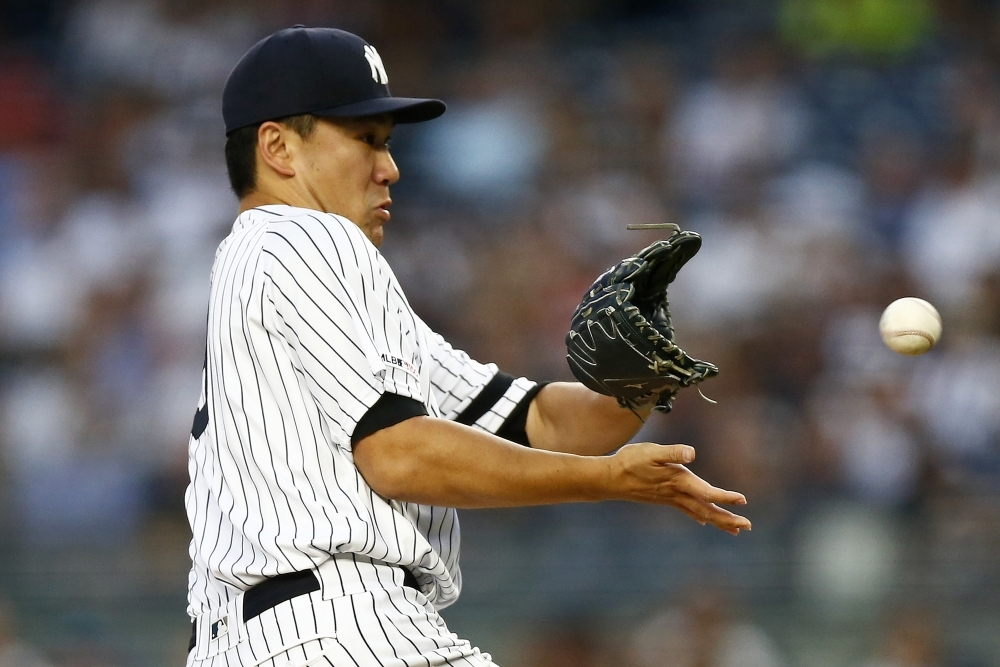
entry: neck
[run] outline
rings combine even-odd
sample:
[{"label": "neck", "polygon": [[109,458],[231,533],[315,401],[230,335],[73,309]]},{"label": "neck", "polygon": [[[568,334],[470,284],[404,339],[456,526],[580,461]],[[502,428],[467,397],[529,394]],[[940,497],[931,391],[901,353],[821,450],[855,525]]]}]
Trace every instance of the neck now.
[{"label": "neck", "polygon": [[253,191],[240,199],[239,206],[239,213],[241,214],[247,210],[261,206],[276,204],[295,205],[271,194],[258,191]]},{"label": "neck", "polygon": [[239,200],[239,213],[259,206],[279,204],[312,209],[326,212],[326,210],[308,188],[299,183],[289,182],[272,183],[268,178],[261,178],[255,189]]}]

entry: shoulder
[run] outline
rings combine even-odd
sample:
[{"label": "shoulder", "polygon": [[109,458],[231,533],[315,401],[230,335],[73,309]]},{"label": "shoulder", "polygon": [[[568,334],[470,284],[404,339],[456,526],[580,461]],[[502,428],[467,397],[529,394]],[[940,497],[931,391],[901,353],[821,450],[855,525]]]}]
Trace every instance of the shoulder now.
[{"label": "shoulder", "polygon": [[269,206],[266,212],[272,214],[268,219],[264,242],[265,251],[277,257],[296,256],[305,261],[307,255],[317,254],[330,260],[336,259],[342,270],[346,270],[348,265],[370,264],[375,249],[357,226],[341,216],[308,209],[286,206]]},{"label": "shoulder", "polygon": [[377,249],[354,223],[344,217],[313,210],[287,206],[268,206],[268,211],[276,214],[268,219],[262,250],[272,261],[282,264],[289,279],[310,273],[325,283],[332,279],[360,290],[366,285],[372,287],[385,282],[388,268]]},{"label": "shoulder", "polygon": [[362,246],[366,243],[371,244],[358,227],[342,216],[309,209],[281,205],[283,206],[267,206],[265,212],[270,215],[267,221],[267,235],[288,238],[299,242],[310,238],[315,244],[346,244]]}]

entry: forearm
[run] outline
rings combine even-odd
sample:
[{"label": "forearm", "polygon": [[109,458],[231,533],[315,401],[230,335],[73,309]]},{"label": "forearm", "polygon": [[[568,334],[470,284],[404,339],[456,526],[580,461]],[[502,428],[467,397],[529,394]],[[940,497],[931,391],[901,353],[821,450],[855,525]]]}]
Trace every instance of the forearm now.
[{"label": "forearm", "polygon": [[412,417],[366,436],[354,444],[354,461],[369,486],[382,497],[425,504],[463,508],[507,507],[580,501],[621,500],[670,505],[702,523],[710,523],[734,534],[751,526],[748,520],[721,508],[715,503],[746,503],[743,495],[713,487],[681,465],[694,459],[694,449],[683,445],[632,444],[621,448],[613,457],[581,456],[520,446],[476,429],[445,420],[428,417]]},{"label": "forearm", "polygon": [[528,411],[526,428],[529,441],[534,448],[588,456],[603,455],[621,446],[636,434],[648,414],[650,410],[640,410],[638,414],[619,406],[615,398],[595,393],[581,384],[560,382],[547,385],[537,394]]},{"label": "forearm", "polygon": [[354,452],[355,462],[368,484],[380,495],[397,500],[460,508],[511,507],[567,502],[602,500],[608,498],[609,463],[605,461],[519,446],[485,432],[446,420],[427,417],[414,417],[377,432],[355,444]]}]

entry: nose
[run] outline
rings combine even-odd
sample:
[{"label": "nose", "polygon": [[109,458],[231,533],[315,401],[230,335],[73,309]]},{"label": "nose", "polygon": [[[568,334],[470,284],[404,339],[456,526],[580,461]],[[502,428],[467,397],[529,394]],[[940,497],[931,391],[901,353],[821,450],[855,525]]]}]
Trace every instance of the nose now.
[{"label": "nose", "polygon": [[373,178],[377,184],[387,186],[391,185],[397,182],[400,177],[400,172],[388,149],[379,153],[373,173]]}]

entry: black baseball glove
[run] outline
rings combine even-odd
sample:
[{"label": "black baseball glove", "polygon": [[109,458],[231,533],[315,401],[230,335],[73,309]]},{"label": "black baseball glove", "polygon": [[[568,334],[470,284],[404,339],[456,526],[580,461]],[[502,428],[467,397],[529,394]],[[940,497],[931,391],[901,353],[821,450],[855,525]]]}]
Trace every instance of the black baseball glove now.
[{"label": "black baseball glove", "polygon": [[666,413],[671,409],[673,398],[680,389],[696,384],[718,373],[717,366],[692,358],[675,344],[668,308],[667,287],[675,278],[679,270],[701,247],[701,237],[694,232],[679,231],[667,239],[653,243],[634,256],[624,259],[601,275],[586,293],[574,313],[566,339],[568,364],[578,380],[595,392],[616,397],[620,405],[634,409],[650,406]]}]

